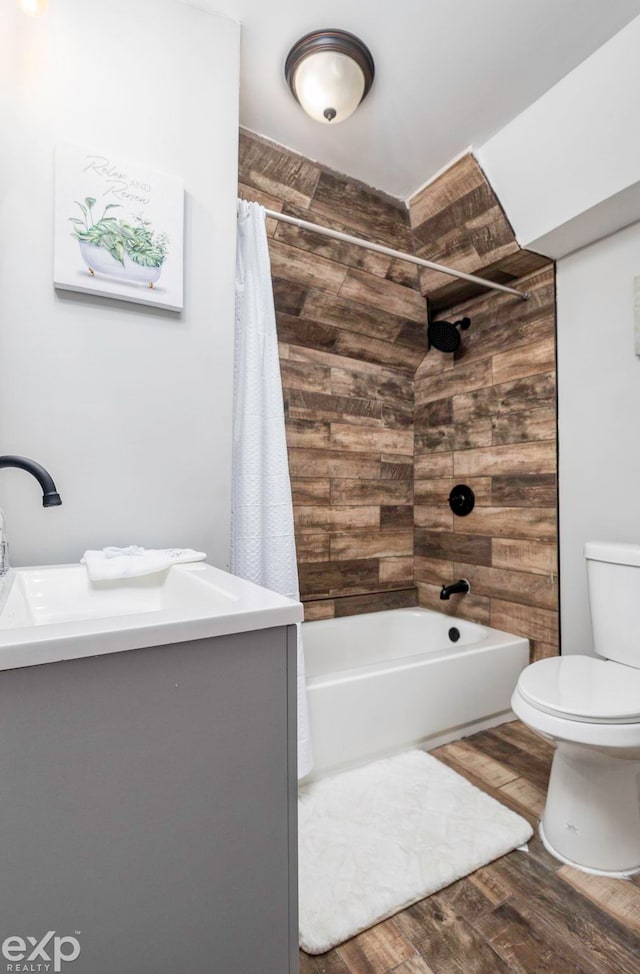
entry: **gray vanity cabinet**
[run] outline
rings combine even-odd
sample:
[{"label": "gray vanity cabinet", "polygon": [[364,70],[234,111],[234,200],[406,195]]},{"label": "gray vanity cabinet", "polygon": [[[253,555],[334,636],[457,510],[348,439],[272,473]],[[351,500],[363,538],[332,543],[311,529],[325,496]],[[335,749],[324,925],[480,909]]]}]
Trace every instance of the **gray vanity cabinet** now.
[{"label": "gray vanity cabinet", "polygon": [[[81,948],[77,959],[60,964],[70,974],[293,974],[297,969],[296,744],[296,673],[295,626],[279,627],[0,672],[0,939],[52,936],[43,950],[52,953],[56,937],[75,937]],[[12,940],[8,949],[17,957],[19,944]],[[70,941],[62,946],[62,954],[74,952]]]}]

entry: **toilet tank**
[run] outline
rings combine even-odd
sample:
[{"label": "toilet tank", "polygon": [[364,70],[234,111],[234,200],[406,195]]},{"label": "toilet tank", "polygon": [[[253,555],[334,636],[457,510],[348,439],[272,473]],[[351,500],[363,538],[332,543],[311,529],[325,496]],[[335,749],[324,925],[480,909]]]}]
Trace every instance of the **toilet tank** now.
[{"label": "toilet tank", "polygon": [[640,544],[599,542],[587,542],[584,549],[587,566],[590,605],[595,651],[600,656],[640,669]]}]

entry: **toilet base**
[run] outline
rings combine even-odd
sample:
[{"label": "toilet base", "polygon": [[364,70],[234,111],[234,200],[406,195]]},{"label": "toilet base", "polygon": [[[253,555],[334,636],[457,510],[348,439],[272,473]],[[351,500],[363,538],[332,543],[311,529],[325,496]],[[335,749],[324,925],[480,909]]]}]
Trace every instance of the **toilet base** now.
[{"label": "toilet base", "polygon": [[538,832],[542,843],[547,852],[559,861],[580,871],[592,875],[620,879],[629,878],[640,873],[640,866],[634,869],[622,871],[611,871],[595,868],[591,868],[576,862],[564,856],[556,849],[551,844],[546,837],[543,825],[541,821],[538,826]]},{"label": "toilet base", "polygon": [[640,762],[636,753],[623,757],[608,750],[559,740],[556,744],[546,804],[540,828],[541,839],[549,852],[561,861],[589,873],[614,877],[626,877],[640,872]]}]

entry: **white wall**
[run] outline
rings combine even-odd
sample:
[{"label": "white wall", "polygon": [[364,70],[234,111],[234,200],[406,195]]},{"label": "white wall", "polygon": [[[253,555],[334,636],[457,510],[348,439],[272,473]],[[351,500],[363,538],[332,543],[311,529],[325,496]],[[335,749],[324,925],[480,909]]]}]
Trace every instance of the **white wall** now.
[{"label": "white wall", "polygon": [[521,245],[554,257],[560,257],[640,219],[640,126],[636,123],[640,85],[640,17],[635,19],[476,151],[478,157],[511,222]]},{"label": "white wall", "polygon": [[558,344],[561,615],[563,653],[593,652],[583,547],[585,540],[640,541],[640,360],[634,353],[633,277],[640,274],[640,223],[559,261],[557,268]]},{"label": "white wall", "polygon": [[[230,449],[239,56],[239,25],[179,0],[52,0],[47,16],[33,21],[8,0],[2,4],[0,39],[0,453],[21,453],[46,464],[63,496],[63,508],[43,511],[37,483],[20,471],[0,470],[0,501],[7,515],[13,564],[77,561],[85,548],[138,543],[145,546],[192,545],[208,552],[211,562],[227,564],[230,502]],[[186,190],[185,309],[181,315],[72,293],[54,292],[52,278],[53,153],[56,142],[67,139],[183,176]]]}]

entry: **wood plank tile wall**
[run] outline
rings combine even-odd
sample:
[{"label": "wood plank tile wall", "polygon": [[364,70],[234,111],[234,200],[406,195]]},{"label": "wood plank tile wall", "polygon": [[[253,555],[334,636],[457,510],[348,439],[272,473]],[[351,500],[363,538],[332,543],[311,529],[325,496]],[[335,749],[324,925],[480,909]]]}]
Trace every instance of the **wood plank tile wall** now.
[{"label": "wood plank tile wall", "polygon": [[[416,585],[421,604],[530,637],[534,659],[558,652],[556,488],[555,288],[553,267],[545,258],[521,250],[494,194],[472,156],[466,157],[410,201],[410,218],[404,204],[244,131],[240,140],[240,195],[278,210],[404,250],[417,252],[531,290],[527,304],[424,272],[420,284],[412,266],[270,220],[268,226],[285,403],[301,591],[308,620],[416,604]],[[424,348],[425,302],[419,287],[441,317],[469,315],[473,324],[457,357]],[[453,518],[446,501],[452,484],[467,481],[476,493],[476,509],[466,518]],[[472,595],[439,601],[439,586],[460,577],[470,578]]]},{"label": "wood plank tile wall", "polygon": [[[528,637],[532,644],[532,659],[558,653],[558,605],[555,287],[554,266],[545,257],[520,249],[507,218],[476,160],[468,154],[410,200],[410,217],[417,254],[530,291],[529,301],[486,292],[427,270],[421,273],[422,290],[428,297],[430,315],[455,320],[467,315],[472,322],[455,357],[431,348],[415,374],[415,572],[420,604]],[[452,485],[462,482],[469,484],[476,494],[476,507],[468,517],[454,517],[446,502]],[[471,595],[440,601],[439,587],[463,576],[471,581]]]},{"label": "wood plank tile wall", "polygon": [[[431,348],[416,375],[415,454],[415,571],[420,604],[531,638],[533,659],[558,653],[555,326],[554,271],[552,265],[518,282],[532,293],[526,304],[509,297],[491,295],[475,299],[446,313],[453,320],[468,314],[472,326],[464,335],[464,349],[454,357]],[[467,517],[454,517],[447,504],[448,491],[459,482],[470,484],[476,494],[476,507]],[[471,582],[471,594],[444,602],[439,599],[439,586],[464,577]]]},{"label": "wood plank tile wall", "polygon": [[[414,374],[424,355],[425,300],[420,291],[414,267],[274,221],[269,221],[268,230],[280,346],[301,591],[308,620],[416,604],[413,576],[413,443]],[[407,208],[401,203],[244,131],[240,139],[239,195],[280,211],[404,250],[412,248]]]}]

